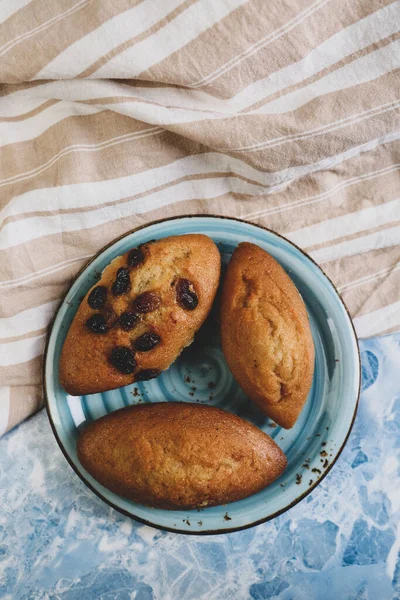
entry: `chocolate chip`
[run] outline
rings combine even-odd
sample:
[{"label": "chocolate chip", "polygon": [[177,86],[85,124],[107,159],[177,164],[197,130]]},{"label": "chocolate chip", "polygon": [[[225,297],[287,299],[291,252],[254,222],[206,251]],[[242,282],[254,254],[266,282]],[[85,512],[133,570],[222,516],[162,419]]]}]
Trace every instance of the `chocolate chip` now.
[{"label": "chocolate chip", "polygon": [[128,257],[128,264],[129,268],[134,268],[138,266],[144,262],[144,255],[140,248],[134,248],[129,252]]},{"label": "chocolate chip", "polygon": [[117,280],[129,279],[129,270],[125,267],[120,267],[117,272],[116,277]]},{"label": "chocolate chip", "polygon": [[112,365],[124,374],[132,374],[137,364],[135,360],[134,355],[130,348],[123,346],[119,346],[114,348],[109,356],[109,360]]},{"label": "chocolate chip", "polygon": [[129,270],[124,267],[120,267],[117,272],[116,279],[112,286],[112,291],[113,295],[118,296],[124,294],[128,292],[130,288],[130,283]]},{"label": "chocolate chip", "polygon": [[198,303],[198,298],[192,283],[186,279],[179,279],[176,286],[176,298],[178,303],[183,309],[188,310],[193,310],[197,307]]},{"label": "chocolate chip", "polygon": [[133,305],[135,310],[140,313],[146,313],[151,312],[155,310],[160,306],[161,302],[161,298],[158,293],[152,292],[145,292],[138,296],[135,300]]},{"label": "chocolate chip", "polygon": [[90,293],[87,300],[89,305],[92,309],[97,310],[103,307],[106,301],[107,297],[107,288],[104,286],[96,286]]},{"label": "chocolate chip", "polygon": [[135,377],[135,381],[146,381],[157,377],[161,374],[161,370],[157,369],[146,369],[138,372]]},{"label": "chocolate chip", "polygon": [[107,325],[105,320],[103,316],[99,314],[94,314],[87,320],[85,324],[88,329],[92,332],[98,334],[103,334],[107,332]]},{"label": "chocolate chip", "polygon": [[137,322],[139,318],[136,314],[130,311],[129,311],[122,313],[119,318],[119,323],[122,329],[126,331],[129,331],[133,329]]},{"label": "chocolate chip", "polygon": [[161,337],[155,333],[147,332],[142,335],[136,340],[135,345],[136,350],[143,352],[149,351],[156,347],[161,341]]}]

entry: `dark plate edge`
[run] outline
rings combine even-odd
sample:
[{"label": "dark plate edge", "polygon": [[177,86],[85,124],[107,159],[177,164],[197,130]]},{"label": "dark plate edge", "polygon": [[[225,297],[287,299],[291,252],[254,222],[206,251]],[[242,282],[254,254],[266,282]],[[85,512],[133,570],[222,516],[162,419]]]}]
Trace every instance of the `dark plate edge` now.
[{"label": "dark plate edge", "polygon": [[[189,214],[160,219],[141,225],[119,236],[103,247],[82,267],[72,280],[66,292],[63,296],[48,327],[42,365],[42,385],[46,412],[52,431],[61,450],[68,463],[81,480],[94,494],[119,513],[145,525],[165,531],[187,535],[214,535],[231,533],[251,528],[274,519],[292,508],[310,494],[323,480],[328,474],[336,463],[346,444],[353,427],[358,408],[361,389],[361,360],[359,346],[354,324],[348,309],[335,286],[331,280],[313,258],[299,247],[284,236],[266,227],[238,218],[212,214]],[[282,239],[294,247],[317,267],[333,287],[349,318],[357,348],[359,375],[357,398],[352,420],[345,438],[334,459],[316,482],[284,508],[264,518],[249,524],[225,529],[217,530],[191,531],[171,528],[153,523],[130,513],[112,503],[93,487],[78,470],[67,453],[59,437],[50,412],[46,383],[46,366],[49,343],[54,324],[61,307],[72,286],[78,278],[97,257],[117,242],[127,236],[140,230],[159,223],[176,220],[185,218],[216,218],[243,223],[257,227]]]}]

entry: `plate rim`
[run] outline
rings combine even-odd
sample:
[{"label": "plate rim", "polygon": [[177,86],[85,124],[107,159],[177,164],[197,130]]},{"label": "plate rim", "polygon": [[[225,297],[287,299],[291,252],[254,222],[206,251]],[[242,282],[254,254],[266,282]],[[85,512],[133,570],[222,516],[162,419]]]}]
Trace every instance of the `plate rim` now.
[{"label": "plate rim", "polygon": [[[360,350],[357,335],[351,315],[345,303],[335,285],[319,264],[306,252],[293,242],[283,235],[265,226],[235,217],[223,215],[202,213],[198,214],[191,213],[153,220],[129,230],[112,240],[96,252],[73,277],[65,293],[62,297],[48,326],[42,364],[42,388],[46,412],[53,434],[62,453],[70,466],[79,478],[93,493],[110,507],[127,517],[142,524],[161,530],[183,535],[200,536],[227,534],[251,528],[272,520],[288,511],[309,495],[326,477],[338,460],[344,449],[353,428],[359,405],[361,389],[362,368]],[[320,477],[305,491],[284,507],[268,516],[248,524],[224,529],[194,531],[179,529],[157,524],[137,516],[114,504],[93,487],[91,483],[80,473],[64,447],[53,420],[50,408],[46,381],[49,344],[57,316],[71,288],[79,277],[89,266],[95,260],[109,248],[124,238],[150,226],[169,221],[174,221],[186,218],[215,218],[247,224],[258,228],[282,239],[301,253],[315,265],[331,285],[347,314],[351,327],[351,331],[357,351],[358,378],[357,395],[353,415],[347,432],[343,442],[337,452],[335,457]]]}]

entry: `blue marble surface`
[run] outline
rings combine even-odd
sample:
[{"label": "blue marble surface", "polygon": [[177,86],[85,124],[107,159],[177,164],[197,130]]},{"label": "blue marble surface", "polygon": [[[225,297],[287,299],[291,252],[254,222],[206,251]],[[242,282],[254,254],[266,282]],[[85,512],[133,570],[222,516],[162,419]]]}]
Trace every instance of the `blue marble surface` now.
[{"label": "blue marble surface", "polygon": [[243,600],[263,600],[271,598],[282,600],[377,600],[400,599],[400,376],[400,334],[362,341],[363,388],[358,415],[346,448],[329,475],[304,501],[273,521],[249,530],[221,536],[193,537],[167,533],[138,524],[112,510],[88,490],[67,464],[56,443],[44,412],[32,418],[0,440],[0,598],[32,600]]}]

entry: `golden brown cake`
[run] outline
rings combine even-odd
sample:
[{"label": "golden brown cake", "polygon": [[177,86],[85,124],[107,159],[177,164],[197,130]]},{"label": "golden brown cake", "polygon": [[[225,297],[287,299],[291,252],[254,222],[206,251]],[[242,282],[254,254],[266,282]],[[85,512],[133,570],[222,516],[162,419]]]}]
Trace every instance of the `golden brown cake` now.
[{"label": "golden brown cake", "polygon": [[223,352],[234,377],[245,392],[267,415],[283,428],[292,428],[305,404],[311,386],[314,366],[314,346],[305,305],[295,285],[280,265],[265,251],[252,243],[240,243],[228,264],[221,300],[221,331]]},{"label": "golden brown cake", "polygon": [[65,390],[73,396],[101,392],[156,377],[173,362],[184,348],[191,343],[194,335],[209,313],[218,285],[220,273],[220,255],[214,242],[205,235],[193,234],[166,238],[142,245],[113,260],[103,273],[100,280],[91,288],[79,307],[65,340],[60,359],[60,381]]},{"label": "golden brown cake", "polygon": [[120,409],[89,424],[78,439],[77,450],[79,461],[95,479],[111,491],[139,503],[158,508],[169,509],[188,509],[230,503],[258,492],[277,478],[286,466],[286,457],[273,440],[255,426],[234,415],[214,407],[183,403],[154,403]]}]

